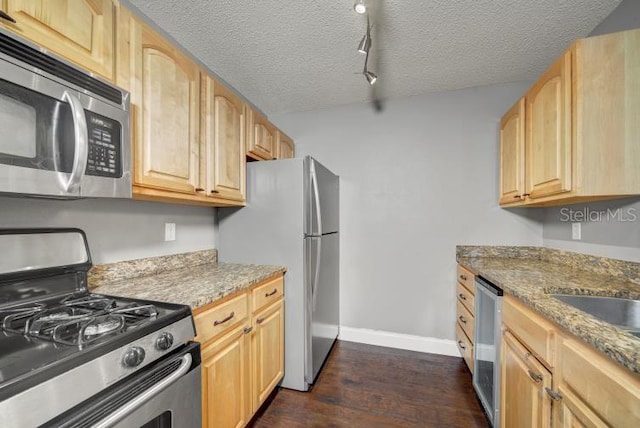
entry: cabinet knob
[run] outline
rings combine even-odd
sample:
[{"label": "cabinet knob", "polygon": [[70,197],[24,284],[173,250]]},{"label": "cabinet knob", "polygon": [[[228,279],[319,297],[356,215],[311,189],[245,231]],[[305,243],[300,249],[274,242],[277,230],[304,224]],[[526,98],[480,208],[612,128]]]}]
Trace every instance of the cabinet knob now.
[{"label": "cabinet knob", "polygon": [[16,20],[6,13],[4,11],[0,10],[0,18],[11,22],[14,23],[16,23]]},{"label": "cabinet knob", "polygon": [[265,293],[265,297],[269,297],[275,295],[277,292],[277,288],[274,288],[273,291],[269,292],[270,293]]},{"label": "cabinet knob", "polygon": [[528,370],[528,373],[534,382],[538,383],[542,382],[543,378],[543,376],[532,371],[533,370]]},{"label": "cabinet knob", "polygon": [[522,197],[522,195],[516,195],[512,198],[517,199],[523,198]]},{"label": "cabinet knob", "polygon": [[232,312],[228,316],[221,320],[218,320],[214,321],[214,326],[217,326],[221,324],[225,323],[230,320],[236,315],[234,314],[236,313]]},{"label": "cabinet knob", "polygon": [[195,191],[198,192],[203,192],[206,190],[203,188],[197,187],[199,188],[195,188]]},{"label": "cabinet knob", "polygon": [[253,329],[253,327],[251,326],[244,328],[243,332],[245,333],[243,334],[247,334],[250,333]]},{"label": "cabinet knob", "polygon": [[545,387],[545,390],[552,400],[557,401],[561,400],[563,397],[561,393],[553,391],[551,388],[547,387]]},{"label": "cabinet knob", "polygon": [[256,321],[257,324],[262,324],[265,320],[265,318],[258,318]]}]

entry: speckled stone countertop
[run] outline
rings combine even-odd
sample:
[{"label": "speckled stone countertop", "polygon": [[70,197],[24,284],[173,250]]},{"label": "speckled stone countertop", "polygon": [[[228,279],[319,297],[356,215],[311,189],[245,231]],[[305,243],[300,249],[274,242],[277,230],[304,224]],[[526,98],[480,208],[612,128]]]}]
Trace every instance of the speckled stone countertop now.
[{"label": "speckled stone countertop", "polygon": [[[548,294],[568,294],[618,297],[640,299],[640,284],[635,282],[638,263],[617,261],[576,254],[565,252],[544,254],[544,248],[539,253],[527,247],[520,252],[510,249],[505,253],[497,250],[491,251],[457,251],[458,263],[502,288],[504,292],[517,298],[548,319],[556,323],[562,328],[580,338],[635,373],[640,374],[640,339],[625,331],[553,298]],[[587,267],[575,261],[581,259],[592,263],[598,259],[602,259],[602,265]],[[574,257],[573,262],[565,259]],[[613,271],[622,267],[622,271]]]},{"label": "speckled stone countertop", "polygon": [[[211,259],[212,254],[201,254],[196,257],[187,252],[185,255],[167,256],[113,264],[96,267],[99,275],[89,276],[90,289],[94,293],[190,305],[192,309],[207,305],[236,292],[243,290],[285,271],[285,267],[247,264],[219,263]],[[184,264],[178,268],[177,260],[182,260]],[[117,281],[109,281],[104,278],[117,278]],[[118,274],[118,265],[122,266],[122,270]],[[102,272],[113,272],[103,276]],[[162,269],[154,266],[165,266]]]}]

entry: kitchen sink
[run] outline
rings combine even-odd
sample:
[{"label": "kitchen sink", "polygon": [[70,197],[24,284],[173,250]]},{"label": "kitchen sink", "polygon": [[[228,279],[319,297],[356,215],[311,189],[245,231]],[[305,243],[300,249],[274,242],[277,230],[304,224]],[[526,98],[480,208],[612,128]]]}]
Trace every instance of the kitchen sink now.
[{"label": "kitchen sink", "polygon": [[640,300],[636,300],[621,298],[592,296],[578,295],[568,295],[552,294],[551,296],[561,301],[593,316],[601,320],[627,330],[635,336],[640,337]]}]

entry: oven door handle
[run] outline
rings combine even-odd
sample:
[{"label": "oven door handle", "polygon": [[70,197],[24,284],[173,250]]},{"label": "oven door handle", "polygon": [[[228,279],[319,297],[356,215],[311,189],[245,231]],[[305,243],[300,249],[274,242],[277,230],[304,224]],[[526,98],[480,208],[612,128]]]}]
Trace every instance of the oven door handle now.
[{"label": "oven door handle", "polygon": [[190,353],[186,354],[180,359],[182,363],[179,369],[152,387],[148,389],[124,406],[121,407],[92,427],[94,428],[105,428],[110,427],[117,423],[164,390],[188,372],[191,367],[192,357]]},{"label": "oven door handle", "polygon": [[63,93],[63,100],[68,102],[72,113],[75,144],[75,151],[72,171],[68,181],[65,186],[65,190],[70,193],[77,192],[79,189],[81,178],[85,174],[88,158],[88,131],[86,119],[83,106],[78,98],[67,91]]}]

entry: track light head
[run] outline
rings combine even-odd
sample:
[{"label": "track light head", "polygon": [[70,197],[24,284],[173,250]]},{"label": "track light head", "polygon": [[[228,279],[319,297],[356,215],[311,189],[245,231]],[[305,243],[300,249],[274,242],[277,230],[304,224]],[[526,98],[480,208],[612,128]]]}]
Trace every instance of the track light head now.
[{"label": "track light head", "polygon": [[371,38],[368,32],[363,37],[361,41],[358,46],[358,51],[361,53],[366,54],[369,52],[371,45]]},{"label": "track light head", "polygon": [[363,73],[369,84],[372,85],[376,82],[378,77],[377,76],[376,74],[368,70]]},{"label": "track light head", "polygon": [[356,13],[361,14],[367,13],[366,12],[366,6],[364,0],[358,0],[354,5],[354,9]]}]

